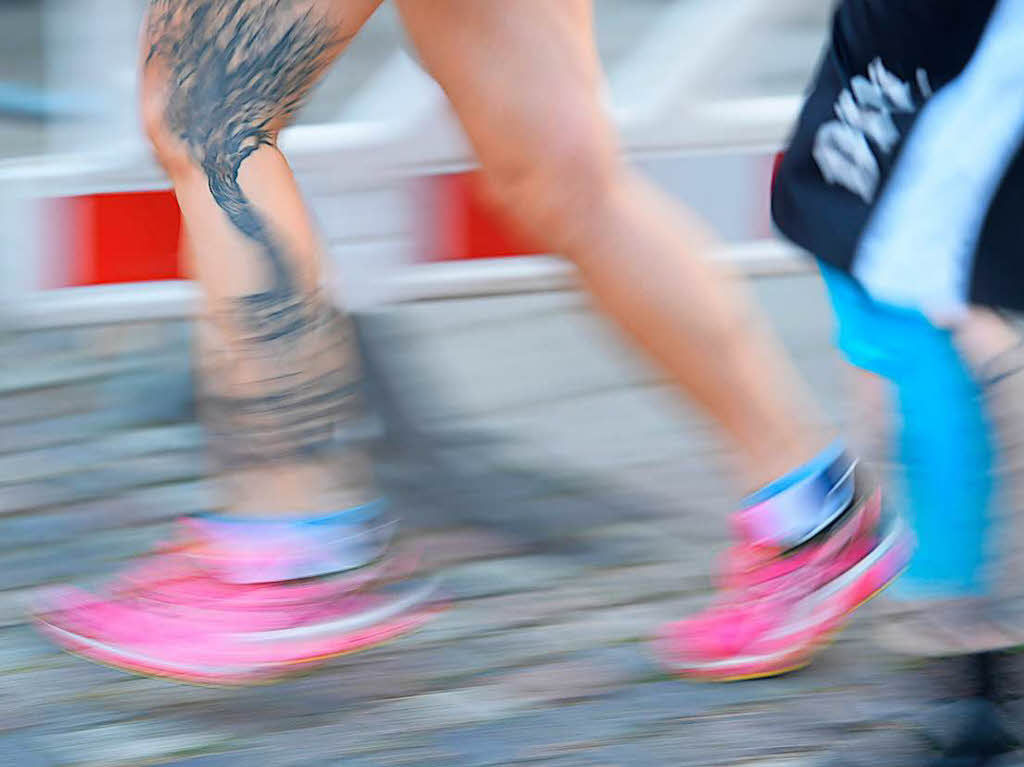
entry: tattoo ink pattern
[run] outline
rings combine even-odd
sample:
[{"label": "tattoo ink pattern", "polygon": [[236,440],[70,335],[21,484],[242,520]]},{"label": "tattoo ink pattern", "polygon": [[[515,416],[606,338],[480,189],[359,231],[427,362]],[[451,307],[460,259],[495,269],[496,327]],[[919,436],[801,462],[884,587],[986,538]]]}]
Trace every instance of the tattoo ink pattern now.
[{"label": "tattoo ink pattern", "polygon": [[238,230],[259,245],[265,254],[271,280],[268,290],[244,298],[244,308],[254,329],[268,339],[287,336],[307,322],[285,252],[240,187],[238,177],[243,162],[261,146],[273,144],[277,128],[288,122],[301,106],[322,71],[345,41],[337,39],[331,26],[309,4],[294,0],[152,0],[148,28],[150,44],[147,65],[157,59],[168,66],[169,92],[166,114],[167,125],[183,142],[207,176],[211,194]]},{"label": "tattoo ink pattern", "polygon": [[167,75],[165,123],[207,178],[211,195],[236,229],[258,246],[269,282],[263,291],[240,297],[230,310],[208,318],[204,360],[204,414],[216,454],[228,468],[315,454],[334,444],[339,425],[361,414],[358,368],[350,322],[316,292],[302,286],[286,250],[264,216],[245,195],[238,178],[243,162],[261,147],[274,145],[277,131],[291,120],[324,70],[344,45],[318,0],[150,0],[147,66],[159,66]]},{"label": "tattoo ink pattern", "polygon": [[225,318],[229,331],[218,334],[215,320],[206,326],[206,348],[203,356],[203,419],[210,436],[212,450],[225,468],[236,468],[290,458],[309,459],[331,448],[345,448],[353,426],[362,423],[364,416],[359,361],[354,352],[357,346],[351,321],[324,301],[315,301],[306,311],[312,314],[288,350],[273,342],[250,343],[230,340],[238,337],[230,317]]}]

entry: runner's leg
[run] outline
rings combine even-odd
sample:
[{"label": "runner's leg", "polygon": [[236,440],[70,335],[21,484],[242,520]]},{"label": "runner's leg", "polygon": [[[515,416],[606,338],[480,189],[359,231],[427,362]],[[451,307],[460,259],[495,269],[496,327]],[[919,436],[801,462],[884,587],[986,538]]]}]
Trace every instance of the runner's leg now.
[{"label": "runner's leg", "polygon": [[499,0],[439,0],[429,3],[401,0],[397,3],[423,62],[446,90],[479,157],[496,200],[543,245],[572,259],[598,303],[693,397],[720,423],[739,450],[742,481],[753,488],[772,480],[809,459],[827,440],[818,430],[818,415],[777,345],[734,284],[710,260],[718,245],[703,223],[669,201],[625,166],[600,98],[601,73],[594,48],[590,0],[525,0],[512,6]]},{"label": "runner's leg", "polygon": [[[974,309],[953,329],[938,327],[919,311],[875,300],[851,277],[830,266],[821,265],[839,324],[838,344],[850,363],[885,379],[893,392],[891,412],[896,414],[892,454],[897,460],[908,514],[919,545],[904,578],[896,585],[886,618],[875,633],[887,648],[928,661],[917,665],[915,699],[943,731],[944,754],[991,756],[1016,747],[997,709],[1019,693],[1002,678],[1016,663],[1007,651],[1024,641],[1020,619],[1019,591],[1021,538],[1015,513],[1021,494],[1019,446],[1022,425],[1022,361],[1020,338],[1010,325],[990,311]],[[833,756],[829,767],[863,764],[889,751],[893,744],[868,739]],[[961,713],[952,717],[942,714],[943,708]],[[930,689],[928,677],[941,683]]]},{"label": "runner's leg", "polygon": [[152,3],[143,48],[143,118],[157,155],[173,181],[192,246],[195,274],[206,298],[200,336],[204,414],[216,458],[224,470],[230,513],[267,516],[302,514],[365,502],[372,494],[367,460],[355,449],[335,450],[331,439],[358,417],[358,361],[348,322],[330,307],[322,294],[321,249],[287,161],[275,141],[315,83],[378,4],[379,0],[271,0],[156,0]]},{"label": "runner's leg", "polygon": [[182,539],[152,555],[97,593],[69,588],[48,596],[37,615],[40,628],[66,648],[109,665],[196,682],[241,683],[266,680],[336,655],[373,645],[417,627],[433,613],[431,585],[407,580],[391,591],[377,586],[405,574],[401,558],[386,555],[393,526],[374,499],[368,461],[351,434],[361,417],[358,359],[349,321],[323,295],[320,249],[294,179],[275,141],[321,74],[378,4],[373,0],[156,0],[151,4],[143,54],[144,118],[158,156],[173,181],[184,218],[188,259],[206,298],[200,329],[204,419],[227,486],[227,515],[197,515],[181,521]]},{"label": "runner's leg", "polygon": [[[747,498],[736,521],[742,540],[729,557],[733,565],[724,581],[731,606],[670,627],[662,645],[675,669],[714,680],[775,674],[806,663],[824,638],[840,627],[851,610],[892,579],[906,557],[907,540],[899,526],[884,527],[876,489],[838,442],[828,446],[810,396],[804,393],[779,347],[745,302],[738,287],[712,263],[717,246],[707,228],[636,175],[623,163],[612,127],[599,99],[600,71],[593,41],[590,0],[523,0],[512,5],[502,0],[398,0],[399,8],[422,59],[447,92],[480,159],[495,200],[541,244],[572,259],[600,306],[644,347],[663,368],[719,422],[738,448],[742,481],[761,490]],[[756,590],[746,587],[763,578],[771,583]],[[781,557],[803,543],[799,556]],[[746,621],[754,613],[760,616],[755,627]]]},{"label": "runner's leg", "polygon": [[[975,712],[958,722],[944,718],[941,760],[935,753],[914,763],[995,764],[994,756],[1017,745],[1005,737],[1004,696],[1019,697],[1011,654],[1000,651],[1020,643],[1020,576],[1021,432],[1024,427],[1024,357],[1011,325],[970,305],[970,300],[1020,307],[1020,282],[1010,267],[1017,261],[1017,226],[1020,111],[996,115],[993,107],[1011,103],[1006,94],[1020,63],[1014,59],[1024,18],[1012,3],[956,4],[910,15],[877,7],[872,24],[862,25],[865,3],[850,0],[837,6],[832,39],[776,177],[772,214],[783,233],[830,264],[822,268],[838,319],[840,347],[852,363],[887,378],[896,414],[893,445],[905,489],[905,504],[919,543],[891,613],[876,632],[885,645],[913,657],[931,656],[948,712],[952,698]],[[897,756],[889,743],[865,743],[860,752],[829,762],[839,766],[890,762]],[[943,717],[923,684],[911,720],[921,722]],[[967,688],[953,682],[958,668],[968,676]],[[988,131],[983,140],[970,131],[980,124]],[[860,141],[863,151],[845,152]]]}]

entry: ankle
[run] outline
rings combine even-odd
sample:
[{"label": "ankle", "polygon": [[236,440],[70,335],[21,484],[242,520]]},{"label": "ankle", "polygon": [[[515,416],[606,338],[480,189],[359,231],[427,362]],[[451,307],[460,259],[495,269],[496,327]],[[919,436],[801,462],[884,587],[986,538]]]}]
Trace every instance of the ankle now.
[{"label": "ankle", "polygon": [[798,545],[827,527],[853,504],[856,493],[854,469],[857,463],[846,451],[842,441],[836,441],[807,460],[791,468],[744,499],[742,510],[735,516],[736,523],[745,538],[752,543],[789,547]]},{"label": "ankle", "polygon": [[381,559],[390,544],[397,522],[386,513],[386,503],[378,501],[328,513],[284,519],[251,518],[217,515],[197,515],[186,520],[198,545],[191,555],[222,580],[238,584],[303,579],[354,570]]},{"label": "ankle", "polygon": [[744,453],[742,468],[748,494],[752,494],[814,460],[831,443],[804,435],[793,435],[792,437],[768,444],[760,445]]},{"label": "ankle", "polygon": [[350,508],[373,502],[380,495],[374,486],[369,460],[361,455],[350,455],[342,462],[334,461],[329,465],[314,462],[300,463],[286,463],[234,471],[222,476],[225,499],[222,509],[222,515],[244,519],[285,520],[314,516],[326,510]]}]

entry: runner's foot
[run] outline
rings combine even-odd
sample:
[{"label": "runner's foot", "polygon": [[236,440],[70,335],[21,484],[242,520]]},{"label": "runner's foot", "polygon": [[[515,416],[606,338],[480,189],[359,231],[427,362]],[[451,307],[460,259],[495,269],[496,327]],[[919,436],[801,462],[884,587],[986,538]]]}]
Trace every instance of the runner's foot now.
[{"label": "runner's foot", "polygon": [[859,470],[854,479],[856,486],[848,506],[830,525],[796,548],[788,549],[746,535],[729,553],[718,603],[700,614],[669,625],[656,644],[663,658],[675,672],[707,681],[726,681],[778,675],[804,666],[841,629],[851,612],[893,581],[908,562],[912,546],[910,533],[900,518],[882,514],[880,489]]},{"label": "runner's foot", "polygon": [[184,682],[229,685],[265,682],[291,673],[309,670],[328,658],[369,648],[420,627],[439,609],[436,583],[408,581],[415,564],[384,557],[353,571],[329,576],[279,582],[233,583],[215,575],[200,552],[204,543],[186,523],[182,540],[148,556],[105,588],[94,592],[72,587],[58,588],[45,597],[34,616],[40,630],[63,648],[91,660],[133,672],[177,679]]}]

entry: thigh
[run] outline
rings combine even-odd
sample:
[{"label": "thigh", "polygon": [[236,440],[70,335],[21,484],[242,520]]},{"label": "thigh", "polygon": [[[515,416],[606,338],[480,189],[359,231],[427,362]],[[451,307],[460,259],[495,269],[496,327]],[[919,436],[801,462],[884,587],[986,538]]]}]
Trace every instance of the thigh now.
[{"label": "thigh", "polygon": [[444,88],[483,164],[493,171],[504,163],[519,164],[523,156],[537,157],[545,152],[614,150],[615,140],[603,105],[601,72],[594,42],[591,0],[408,0],[396,0],[406,28],[426,67]]}]

